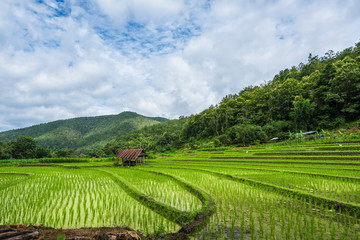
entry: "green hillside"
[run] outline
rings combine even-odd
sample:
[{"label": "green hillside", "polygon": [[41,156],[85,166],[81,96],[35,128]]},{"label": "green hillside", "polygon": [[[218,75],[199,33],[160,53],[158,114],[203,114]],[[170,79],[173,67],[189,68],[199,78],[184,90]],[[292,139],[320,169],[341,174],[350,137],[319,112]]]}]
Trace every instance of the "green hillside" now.
[{"label": "green hillside", "polygon": [[128,134],[133,130],[136,130],[146,126],[150,126],[158,123],[168,121],[164,118],[153,118],[147,117],[131,112],[124,112],[117,115],[109,115],[93,117],[83,117],[56,121],[15,130],[8,131],[0,133],[0,142],[14,141],[21,136],[29,136],[35,139],[39,146],[45,147],[53,150],[66,148],[74,150],[78,152],[87,152],[103,146],[110,141],[120,136]]},{"label": "green hillside", "polygon": [[[282,70],[271,80],[258,86],[249,86],[237,93],[225,96],[216,106],[212,106],[197,114],[160,124],[153,125],[167,120],[162,118],[149,118],[130,112],[126,112],[116,115],[78,118],[58,121],[22,129],[0,133],[0,142],[7,142],[16,140],[19,136],[29,136],[35,139],[39,146],[53,150],[62,149],[72,149],[79,153],[97,153],[102,156],[112,156],[122,149],[142,147],[148,151],[161,152],[184,148],[191,148],[218,147],[231,145],[244,146],[266,142],[270,139],[276,137],[283,139],[296,136],[295,133],[310,131],[318,131],[318,137],[328,135],[328,130],[338,129],[341,136],[342,129],[351,126],[354,130],[348,140],[359,138],[360,112],[360,42],[353,46],[336,53],[330,50],[322,57],[309,55],[308,62]],[[7,150],[7,156],[14,155],[14,148],[9,144],[2,148]]]},{"label": "green hillside", "polygon": [[283,139],[293,136],[297,133],[309,131],[318,131],[318,136],[333,135],[327,130],[339,129],[340,139],[345,132],[340,129],[349,127],[354,130],[349,132],[348,140],[358,140],[359,136],[360,116],[360,42],[355,45],[336,53],[330,50],[322,57],[309,55],[308,63],[303,63],[280,71],[273,79],[258,86],[249,86],[237,93],[227,95],[215,106],[211,106],[201,112],[179,120],[169,121],[165,124],[150,126],[120,137],[105,146],[102,151],[110,156],[121,149],[137,147],[140,142],[149,151],[160,152],[183,148],[191,148],[218,147],[232,145],[243,146],[265,142],[275,137]]}]

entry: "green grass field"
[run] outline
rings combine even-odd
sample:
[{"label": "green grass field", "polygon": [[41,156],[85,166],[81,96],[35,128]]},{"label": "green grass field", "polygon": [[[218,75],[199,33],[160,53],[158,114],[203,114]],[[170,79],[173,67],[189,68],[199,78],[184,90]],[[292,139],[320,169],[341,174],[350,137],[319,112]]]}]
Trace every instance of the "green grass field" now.
[{"label": "green grass field", "polygon": [[[113,166],[113,162],[108,160],[103,161],[87,159],[75,162],[49,161],[38,162],[29,160],[12,166],[4,161],[0,170],[0,224],[28,224],[39,222],[47,226],[58,228],[70,228],[112,226],[127,226],[149,236],[179,232],[193,239],[360,239],[360,143],[310,143],[297,144],[267,144],[244,148],[224,148],[181,151],[147,160],[147,165],[121,168]],[[44,166],[27,166],[32,164],[41,164]]]}]

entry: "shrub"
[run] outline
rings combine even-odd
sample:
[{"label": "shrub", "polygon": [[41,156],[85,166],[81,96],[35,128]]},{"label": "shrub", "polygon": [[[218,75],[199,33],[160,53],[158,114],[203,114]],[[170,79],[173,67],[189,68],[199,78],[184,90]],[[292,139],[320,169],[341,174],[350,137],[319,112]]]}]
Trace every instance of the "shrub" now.
[{"label": "shrub", "polygon": [[220,145],[225,145],[225,146],[230,144],[231,142],[231,141],[228,135],[224,134],[222,136],[221,134],[218,138],[217,136],[218,141],[222,144]]},{"label": "shrub", "polygon": [[289,127],[289,122],[283,121],[270,121],[262,127],[262,129],[269,138],[277,137],[281,138],[285,138],[285,135],[287,138]]},{"label": "shrub", "polygon": [[266,139],[266,135],[260,126],[247,124],[243,124],[245,125],[236,125],[232,127],[227,131],[227,135],[229,138],[232,144],[242,143],[244,146],[247,145],[256,143],[258,141],[263,141]]}]

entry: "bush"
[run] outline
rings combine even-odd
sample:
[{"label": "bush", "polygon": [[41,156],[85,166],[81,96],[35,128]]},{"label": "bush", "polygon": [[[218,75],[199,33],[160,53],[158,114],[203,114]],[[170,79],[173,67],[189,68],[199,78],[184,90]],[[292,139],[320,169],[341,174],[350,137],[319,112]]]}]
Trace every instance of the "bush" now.
[{"label": "bush", "polygon": [[34,153],[34,158],[50,158],[51,156],[51,151],[48,149],[39,147],[35,149],[33,155]]},{"label": "bush", "polygon": [[277,137],[282,138],[287,137],[289,128],[289,122],[283,121],[269,121],[267,124],[262,127],[262,129],[269,138]]},{"label": "bush", "polygon": [[245,125],[236,125],[232,127],[227,131],[227,135],[229,138],[232,144],[236,144],[241,143],[245,146],[246,145],[252,144],[263,141],[266,139],[266,135],[260,126],[247,124],[243,124]]},{"label": "bush", "polygon": [[147,154],[149,155],[145,158],[148,159],[156,159],[156,155],[151,154]]},{"label": "bush", "polygon": [[225,145],[225,146],[230,144],[231,142],[231,141],[228,135],[224,134],[217,137],[218,141],[222,144],[220,145]]}]

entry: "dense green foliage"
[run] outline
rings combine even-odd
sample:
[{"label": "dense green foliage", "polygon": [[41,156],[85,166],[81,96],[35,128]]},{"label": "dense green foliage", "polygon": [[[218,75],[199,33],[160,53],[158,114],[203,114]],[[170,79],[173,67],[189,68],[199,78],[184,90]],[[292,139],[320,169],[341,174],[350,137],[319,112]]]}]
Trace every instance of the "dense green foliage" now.
[{"label": "dense green foliage", "polygon": [[29,136],[35,139],[36,142],[39,146],[53,150],[68,149],[78,152],[89,152],[94,149],[98,149],[104,146],[110,141],[122,135],[128,134],[133,130],[158,123],[168,121],[163,118],[151,118],[142,116],[132,112],[124,112],[117,115],[113,115],[93,117],[84,117],[57,121],[16,130],[8,131],[0,133],[0,141],[6,142],[15,140],[21,136]]},{"label": "dense green foliage", "polygon": [[[273,79],[258,86],[249,86],[238,93],[224,97],[218,105],[210,107],[200,113],[188,117],[170,121],[160,118],[149,118],[130,112],[125,112],[118,115],[71,119],[58,121],[22,129],[0,133],[0,141],[13,141],[21,136],[32,136],[40,146],[54,150],[58,150],[57,155],[62,156],[70,155],[68,148],[76,153],[86,153],[90,155],[112,156],[123,149],[134,148],[143,148],[147,151],[161,152],[183,148],[215,147],[233,145],[239,145],[243,146],[263,142],[275,137],[290,137],[292,133],[310,130],[318,131],[334,129],[359,120],[360,112],[360,42],[354,46],[337,53],[329,51],[322,57],[309,55],[308,63],[281,70]],[[10,156],[18,158],[6,149],[3,143],[0,147],[0,156]],[[44,154],[44,149],[38,149],[39,155]]]},{"label": "dense green foliage", "polygon": [[249,86],[237,94],[225,96],[220,103],[190,117],[180,119],[160,125],[156,125],[139,130],[109,143],[103,150],[106,154],[113,154],[124,148],[136,148],[141,146],[150,151],[164,151],[182,148],[215,147],[223,145],[246,145],[259,143],[274,137],[288,137],[291,133],[310,130],[320,131],[324,129],[334,129],[347,123],[359,120],[360,112],[360,42],[354,46],[336,54],[329,50],[323,57],[309,55],[308,63],[280,71],[272,80],[258,86]]},{"label": "dense green foliage", "polygon": [[0,159],[8,159],[13,158],[18,159],[41,158],[51,157],[53,156],[50,151],[49,149],[43,148],[38,146],[33,138],[29,137],[23,137],[23,136],[15,140],[17,141],[13,141],[6,143],[0,143]]},{"label": "dense green foliage", "polygon": [[[223,144],[232,143],[252,143],[254,136],[249,135],[245,137],[243,132],[250,128],[257,132],[256,139],[262,141],[265,133],[269,138],[289,132],[312,130],[333,129],[345,123],[358,120],[360,115],[360,42],[354,47],[335,54],[330,50],[325,56],[320,58],[309,55],[308,63],[280,71],[272,80],[261,85],[247,87],[238,94],[226,96],[216,107],[211,107],[198,114],[190,116],[183,129],[183,139],[190,139],[194,137],[198,139],[205,138],[218,138]],[[242,135],[246,142],[233,135]],[[254,125],[261,127],[255,130]]]},{"label": "dense green foliage", "polygon": [[181,138],[181,130],[187,119],[183,118],[181,119],[168,121],[164,123],[147,126],[141,129],[131,132],[130,134],[121,136],[115,140],[110,142],[102,149],[98,153],[101,155],[113,155],[117,153],[122,149],[126,149],[143,148],[150,151],[162,152],[172,150],[175,148],[180,148],[184,146],[184,143]]}]

